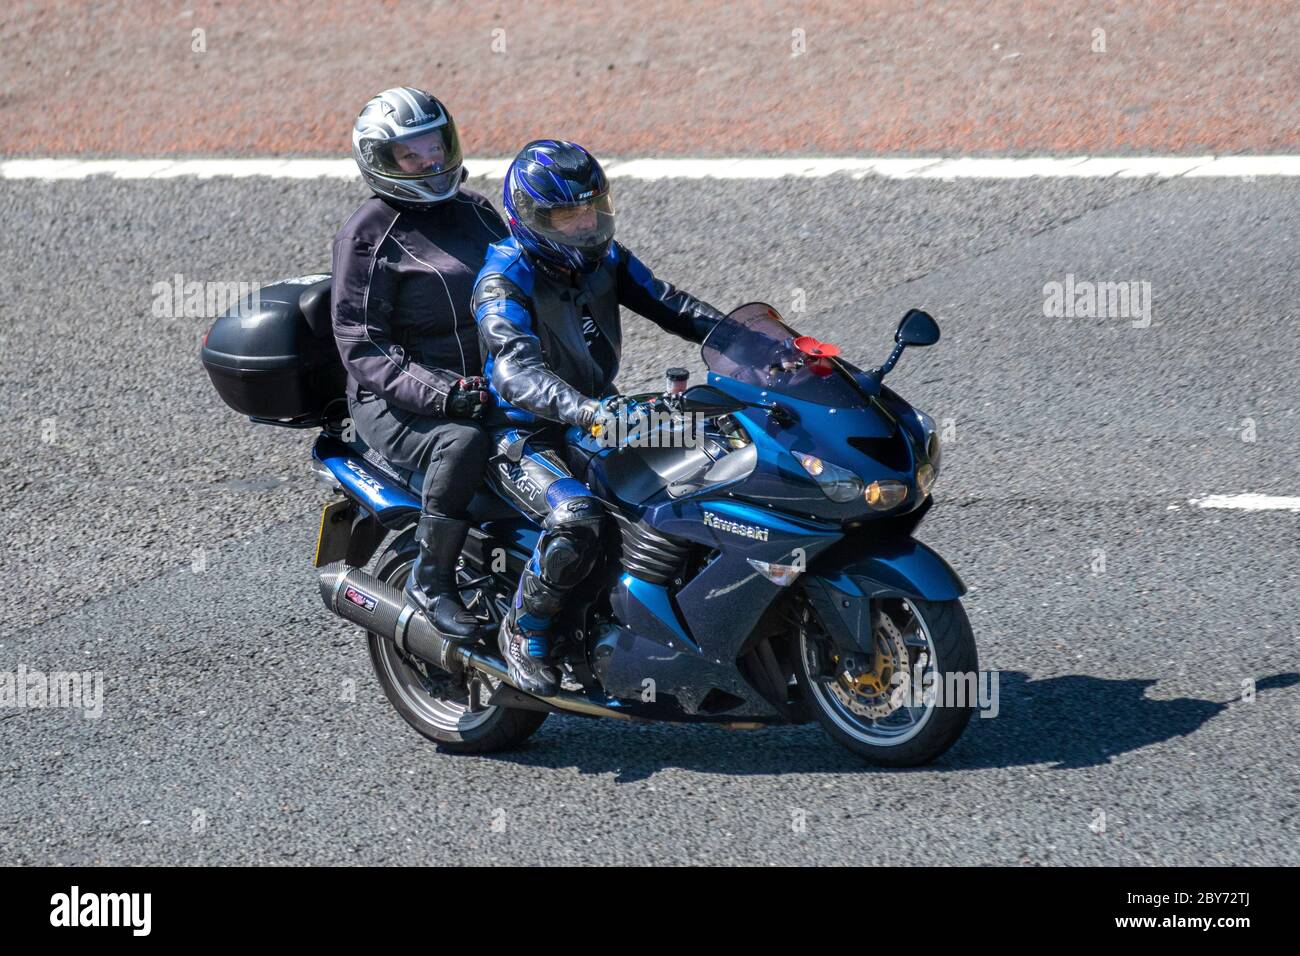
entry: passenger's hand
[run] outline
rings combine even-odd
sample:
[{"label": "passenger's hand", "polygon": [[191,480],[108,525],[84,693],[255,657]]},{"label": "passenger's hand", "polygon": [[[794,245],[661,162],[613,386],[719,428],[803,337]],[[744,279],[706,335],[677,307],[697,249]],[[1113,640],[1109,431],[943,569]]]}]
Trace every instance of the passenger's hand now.
[{"label": "passenger's hand", "polygon": [[482,419],[487,411],[494,403],[494,398],[488,390],[488,381],[479,375],[460,379],[453,387],[445,402],[445,416],[451,418]]}]

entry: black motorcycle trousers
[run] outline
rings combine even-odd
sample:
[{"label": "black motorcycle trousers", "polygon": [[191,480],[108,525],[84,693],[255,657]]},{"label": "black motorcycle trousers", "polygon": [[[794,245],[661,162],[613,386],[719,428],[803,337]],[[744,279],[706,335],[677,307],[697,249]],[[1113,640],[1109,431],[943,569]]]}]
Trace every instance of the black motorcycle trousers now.
[{"label": "black motorcycle trousers", "polygon": [[465,519],[470,501],[482,482],[491,449],[491,436],[481,425],[473,421],[422,416],[391,404],[377,396],[364,394],[360,400],[349,400],[349,406],[355,429],[365,443],[398,468],[425,473],[422,489],[422,508],[425,514],[454,519]]}]

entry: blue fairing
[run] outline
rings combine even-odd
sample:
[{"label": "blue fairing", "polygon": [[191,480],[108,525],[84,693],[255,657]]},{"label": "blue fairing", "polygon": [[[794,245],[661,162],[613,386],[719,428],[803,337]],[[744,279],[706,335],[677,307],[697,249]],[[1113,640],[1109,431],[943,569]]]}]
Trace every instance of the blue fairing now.
[{"label": "blue fairing", "polygon": [[649,611],[654,616],[656,624],[668,630],[664,643],[671,646],[677,642],[673,638],[679,638],[683,646],[694,649],[698,646],[685,631],[672,604],[666,588],[634,577],[629,574],[623,574],[618,585],[632,600]]},{"label": "blue fairing", "polygon": [[[892,515],[895,519],[921,508],[926,499],[912,483],[921,441],[905,403],[887,406],[879,395],[834,406],[802,400],[711,373],[708,384],[748,405],[732,415],[752,438],[752,467],[694,492],[672,494],[664,488],[646,498],[647,470],[627,467],[630,459],[652,464],[657,452],[626,449],[611,451],[577,439],[592,456],[587,483],[621,506],[625,514],[677,541],[691,541],[715,550],[715,554],[691,580],[670,589],[623,576],[612,599],[617,618],[635,632],[678,653],[657,663],[642,661],[640,675],[626,672],[627,679],[650,677],[670,687],[685,679],[690,660],[734,661],[768,609],[785,590],[758,571],[758,566],[804,564],[811,575],[825,572],[845,589],[944,600],[965,590],[957,577],[938,556],[897,529],[871,519],[861,498],[843,502],[831,501],[799,463],[793,452],[817,454],[869,480],[898,479],[914,489]],[[852,535],[863,542],[861,550],[844,541],[847,523],[864,521],[879,533]],[[787,419],[774,421],[766,409],[779,403]],[[890,450],[883,456],[868,455],[865,448]]]}]

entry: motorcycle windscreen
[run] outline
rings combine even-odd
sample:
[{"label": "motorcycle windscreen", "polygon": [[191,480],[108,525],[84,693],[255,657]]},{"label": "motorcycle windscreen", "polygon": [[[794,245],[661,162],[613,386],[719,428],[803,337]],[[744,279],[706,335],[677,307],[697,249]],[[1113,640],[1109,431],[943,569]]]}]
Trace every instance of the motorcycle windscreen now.
[{"label": "motorcycle windscreen", "polygon": [[868,401],[834,357],[819,357],[796,345],[810,340],[786,326],[774,308],[762,303],[751,303],[738,308],[717,324],[704,341],[701,351],[705,364],[714,373],[803,401],[843,408],[860,406]]}]

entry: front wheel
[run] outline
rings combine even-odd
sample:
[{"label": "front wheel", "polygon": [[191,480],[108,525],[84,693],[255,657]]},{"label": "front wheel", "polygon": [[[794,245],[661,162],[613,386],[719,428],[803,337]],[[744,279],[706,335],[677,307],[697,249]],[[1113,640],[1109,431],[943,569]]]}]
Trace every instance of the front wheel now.
[{"label": "front wheel", "polygon": [[973,689],[979,686],[977,651],[970,623],[959,600],[936,602],[898,598],[884,598],[871,601],[871,648],[847,652],[833,644],[809,604],[802,605],[796,644],[796,679],[806,702],[830,737],[872,764],[897,767],[927,764],[949,749],[963,731],[974,708]]},{"label": "front wheel", "polygon": [[[486,754],[518,747],[540,727],[547,717],[547,713],[487,704],[496,683],[486,676],[472,673],[453,675],[423,661],[404,655],[389,639],[374,633],[367,633],[372,663],[388,700],[409,725],[449,753]],[[404,585],[418,548],[411,530],[399,535],[382,554],[375,568],[376,577],[400,590]],[[500,607],[488,613],[494,623],[499,623]],[[480,600],[491,601],[491,591],[485,588]],[[467,580],[463,570],[459,579]]]}]

